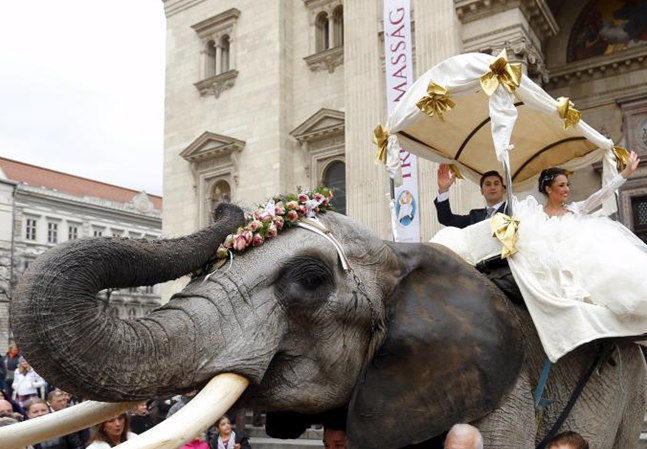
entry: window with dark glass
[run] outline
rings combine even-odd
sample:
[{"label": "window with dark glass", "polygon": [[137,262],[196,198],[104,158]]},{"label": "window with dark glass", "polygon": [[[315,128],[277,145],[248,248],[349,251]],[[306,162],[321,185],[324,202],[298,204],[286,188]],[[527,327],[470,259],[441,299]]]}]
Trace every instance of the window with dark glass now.
[{"label": "window with dark glass", "polygon": [[26,232],[25,235],[25,239],[28,240],[35,241],[36,239],[36,223],[37,225],[36,219],[32,219],[28,218],[25,223],[25,228]]},{"label": "window with dark glass", "polygon": [[346,214],[346,202],[345,163],[341,161],[335,161],[325,168],[322,181],[324,186],[329,188],[332,190],[334,197],[332,203],[338,213]]}]

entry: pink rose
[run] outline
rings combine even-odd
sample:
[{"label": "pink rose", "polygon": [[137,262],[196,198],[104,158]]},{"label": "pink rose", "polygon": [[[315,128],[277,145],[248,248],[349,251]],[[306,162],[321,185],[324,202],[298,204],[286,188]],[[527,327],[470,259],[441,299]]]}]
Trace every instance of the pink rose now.
[{"label": "pink rose", "polygon": [[324,200],[324,196],[320,193],[315,193],[314,198],[317,202],[322,203]]},{"label": "pink rose", "polygon": [[298,219],[298,214],[295,210],[291,210],[287,212],[286,217],[287,218],[289,222],[293,223],[294,222]]},{"label": "pink rose", "polygon": [[314,213],[319,213],[320,211],[319,207],[317,206],[312,209]]},{"label": "pink rose", "polygon": [[308,210],[306,206],[304,205],[300,205],[298,209],[299,214],[305,216],[307,216],[308,212]]},{"label": "pink rose", "polygon": [[281,206],[275,206],[274,213],[275,211],[275,215],[284,215],[285,213],[285,209]]},{"label": "pink rose", "polygon": [[299,206],[297,201],[291,201],[286,204],[286,208],[289,210],[296,210]]},{"label": "pink rose", "polygon": [[267,230],[266,234],[266,238],[272,238],[276,236],[278,232],[276,227],[274,223],[272,223]]},{"label": "pink rose", "polygon": [[329,190],[328,192],[328,196],[327,194],[329,200],[332,200],[334,196],[332,190]]},{"label": "pink rose", "polygon": [[234,237],[233,248],[234,250],[239,251],[239,252],[244,250],[248,245],[248,241],[247,240],[243,234],[239,234]]},{"label": "pink rose", "polygon": [[253,236],[252,242],[252,246],[257,247],[263,244],[264,243],[264,239],[262,235],[258,233],[255,233]]},{"label": "pink rose", "polygon": [[262,222],[262,217],[265,212],[264,210],[256,210],[254,213],[254,218],[257,220],[261,220]]},{"label": "pink rose", "polygon": [[323,206],[328,206],[329,204],[329,200],[326,198],[325,197],[321,204]]},{"label": "pink rose", "polygon": [[252,232],[248,230],[244,230],[241,235],[244,237],[248,245],[251,243],[253,236]]},{"label": "pink rose", "polygon": [[233,246],[234,239],[234,235],[233,234],[229,234],[226,238],[223,244],[223,246],[227,249],[231,249]]},{"label": "pink rose", "polygon": [[257,220],[253,220],[246,227],[248,231],[254,232],[261,228],[263,225],[263,223],[261,221]]},{"label": "pink rose", "polygon": [[298,194],[298,201],[300,202],[304,202],[309,200],[310,199],[307,194],[303,193],[299,193],[301,194]]},{"label": "pink rose", "polygon": [[274,223],[278,231],[281,231],[284,225],[284,221],[283,217],[279,216],[275,216],[277,217],[274,217]]},{"label": "pink rose", "polygon": [[216,254],[219,259],[223,259],[228,257],[229,252],[228,248],[221,244],[218,248]]}]

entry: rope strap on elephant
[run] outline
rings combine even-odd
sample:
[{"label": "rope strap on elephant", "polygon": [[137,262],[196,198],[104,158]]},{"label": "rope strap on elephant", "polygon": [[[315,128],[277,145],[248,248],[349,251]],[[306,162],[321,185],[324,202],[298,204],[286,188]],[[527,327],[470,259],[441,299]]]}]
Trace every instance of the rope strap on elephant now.
[{"label": "rope strap on elephant", "polygon": [[561,428],[581,394],[588,381],[598,365],[599,366],[609,357],[614,347],[613,343],[604,342],[598,352],[594,360],[588,369],[584,372],[583,372],[570,397],[566,405],[557,419],[553,426],[542,440],[536,447],[536,449],[545,449],[547,445],[557,434]]}]

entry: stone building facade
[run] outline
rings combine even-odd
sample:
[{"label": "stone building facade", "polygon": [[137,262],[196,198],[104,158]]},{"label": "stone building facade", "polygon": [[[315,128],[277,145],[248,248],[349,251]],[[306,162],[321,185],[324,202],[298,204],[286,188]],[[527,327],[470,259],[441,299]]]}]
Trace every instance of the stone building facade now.
[{"label": "stone building facade", "polygon": [[[174,235],[191,232],[207,223],[214,204],[224,199],[253,205],[277,193],[334,182],[343,198],[345,212],[387,240],[391,236],[388,203],[389,183],[384,168],[373,164],[372,129],[386,119],[382,0],[280,0],[269,2],[250,0],[163,0],[167,21],[167,75],[166,80],[164,233]],[[527,74],[554,96],[568,95],[590,125],[647,157],[647,33],[638,17],[644,17],[647,2],[531,0],[411,0],[415,78],[447,57],[464,52],[497,53],[505,47],[511,60],[522,63]],[[643,166],[636,177],[622,188],[620,219],[639,233],[647,230],[647,180]],[[422,238],[427,241],[439,228],[432,203],[436,191],[435,166],[424,160],[419,165]],[[477,187],[461,183],[452,190],[452,204],[458,212],[483,205]],[[600,186],[599,166],[578,172],[574,179],[574,199],[581,198]]]},{"label": "stone building facade", "polygon": [[[161,234],[162,197],[152,195],[87,179],[0,157],[0,353],[4,353],[11,336],[8,317],[10,302],[20,275],[38,255],[57,244],[78,238],[104,236],[157,239]],[[154,286],[111,291],[107,305],[111,314],[124,318],[141,317],[160,305],[160,286]],[[99,294],[105,299],[108,291]]]}]

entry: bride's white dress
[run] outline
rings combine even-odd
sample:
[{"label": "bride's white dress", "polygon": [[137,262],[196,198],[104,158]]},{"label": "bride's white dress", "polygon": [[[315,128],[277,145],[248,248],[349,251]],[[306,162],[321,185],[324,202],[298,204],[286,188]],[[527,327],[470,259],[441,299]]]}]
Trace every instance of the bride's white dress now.
[{"label": "bride's white dress", "polygon": [[543,207],[532,197],[516,202],[513,213],[519,220],[517,253],[509,258],[510,267],[522,293],[547,355],[553,362],[580,345],[593,340],[606,337],[633,336],[647,333],[647,246],[624,226],[603,216],[589,215],[600,206],[603,198],[612,194],[625,181],[620,175],[613,181],[584,201],[567,205],[568,214],[553,218],[545,214]]}]

